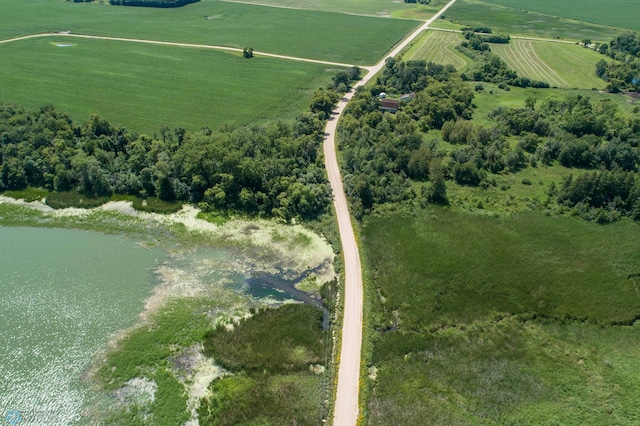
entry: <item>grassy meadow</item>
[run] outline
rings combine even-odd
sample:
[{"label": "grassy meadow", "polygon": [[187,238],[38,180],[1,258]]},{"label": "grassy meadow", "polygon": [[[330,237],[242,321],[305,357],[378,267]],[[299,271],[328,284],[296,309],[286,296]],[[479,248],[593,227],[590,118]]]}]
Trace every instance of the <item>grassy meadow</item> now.
[{"label": "grassy meadow", "polygon": [[[313,90],[328,83],[335,72],[324,65],[258,57],[248,60],[237,54],[216,51],[97,40],[61,38],[41,38],[0,45],[0,51],[6,61],[0,71],[0,100],[31,107],[53,104],[61,110],[68,111],[76,120],[87,120],[90,113],[97,113],[109,121],[123,125],[134,131],[154,133],[163,125],[172,128],[180,126],[192,130],[207,126],[214,128],[225,121],[243,124],[269,119],[292,118],[306,110]],[[72,44],[63,48],[57,44]]]},{"label": "grassy meadow", "polygon": [[575,44],[557,43],[528,40],[513,39],[507,44],[493,44],[491,50],[507,62],[509,66],[523,76],[536,80],[548,82],[551,86],[563,88],[601,89],[606,86],[606,82],[595,75],[595,64],[604,57],[591,49],[585,48]]},{"label": "grassy meadow", "polygon": [[367,314],[370,337],[369,357],[368,424],[631,424],[640,416],[639,397],[632,384],[638,380],[640,363],[634,355],[640,348],[635,320],[640,312],[639,282],[627,276],[640,270],[640,236],[635,223],[624,221],[603,227],[574,218],[547,217],[540,213],[521,213],[499,218],[435,207],[408,215],[399,214],[369,218],[363,226],[362,241],[371,306]]},{"label": "grassy meadow", "polygon": [[463,39],[462,35],[454,32],[438,31],[427,31],[422,36],[412,43],[411,47],[403,56],[404,60],[424,60],[435,63],[445,65],[451,64],[459,70],[463,70],[472,60],[456,50],[455,46],[459,44]]},{"label": "grassy meadow", "polygon": [[[487,26],[492,28],[494,32],[510,34],[577,41],[588,39],[595,41],[607,42],[624,30],[617,28],[600,25],[515,9],[476,0],[458,0],[446,13],[446,18],[461,26]],[[434,23],[435,28],[441,25],[439,20]],[[450,23],[446,23],[444,28],[451,28]],[[558,2],[563,5],[566,2]]]},{"label": "grassy meadow", "polygon": [[640,23],[637,18],[640,16],[640,1],[636,0],[610,0],[606,1],[594,0],[567,1],[547,0],[537,0],[533,2],[525,0],[483,0],[489,3],[519,9],[527,10],[544,14],[588,22],[624,28],[636,31],[640,30]]},{"label": "grassy meadow", "polygon": [[276,309],[265,309],[258,312],[252,317],[236,324],[231,331],[221,326],[207,333],[205,337],[205,352],[231,373],[215,381],[210,385],[211,395],[203,400],[199,412],[201,425],[274,424],[321,424],[324,413],[323,400],[329,390],[324,387],[326,377],[323,373],[330,354],[328,343],[329,333],[322,331],[322,312],[317,308],[307,305],[295,305],[289,304]]},{"label": "grassy meadow", "polygon": [[376,61],[418,23],[412,20],[382,19],[327,12],[288,9],[206,0],[176,9],[166,9],[111,6],[106,4],[78,3],[48,0],[35,0],[27,2],[19,0],[6,0],[0,20],[0,39],[45,32],[69,31],[73,33],[213,45],[220,45],[241,48],[250,46],[258,51],[323,60],[357,64],[370,64]]}]

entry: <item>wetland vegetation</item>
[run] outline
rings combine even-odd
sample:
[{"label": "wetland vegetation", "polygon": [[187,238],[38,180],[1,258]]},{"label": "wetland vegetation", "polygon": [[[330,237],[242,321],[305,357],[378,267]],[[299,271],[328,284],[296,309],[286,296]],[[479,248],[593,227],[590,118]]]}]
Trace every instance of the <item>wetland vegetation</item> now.
[{"label": "wetland vegetation", "polygon": [[[409,3],[267,0],[283,8],[205,0],[177,9],[130,8],[67,2],[9,0],[0,21],[0,38],[56,31],[256,49],[255,58],[201,49],[62,37],[22,40],[0,45],[8,58],[0,98],[27,106],[2,103],[0,119],[0,192],[23,201],[0,197],[0,225],[86,229],[126,236],[169,252],[140,322],[114,338],[86,374],[109,404],[88,407],[81,415],[115,424],[181,424],[198,418],[201,424],[318,424],[329,419],[333,395],[332,334],[318,306],[321,295],[335,322],[336,287],[332,248],[316,234],[290,222],[303,221],[337,246],[338,236],[329,211],[330,200],[319,150],[325,122],[356,69],[260,57],[261,51],[357,65],[374,62],[418,23],[408,18],[426,18],[447,2],[434,0],[427,5]],[[359,224],[366,280],[364,424],[631,424],[640,416],[637,391],[639,294],[640,110],[632,97],[590,91],[515,87],[538,80],[559,87],[633,89],[636,39],[619,28],[635,29],[623,8],[581,10],[578,22],[571,5],[542,1],[530,6],[519,0],[459,0],[435,25],[448,29],[472,28],[484,34],[429,32],[407,52],[406,60],[392,59],[372,86],[359,90],[340,124],[339,145],[346,191]],[[569,40],[583,45],[500,38],[509,44],[486,45],[489,26],[497,33]],[[315,295],[303,304],[282,303],[299,293],[281,294],[293,284]],[[394,99],[404,96],[395,114],[380,110],[380,92]],[[606,62],[595,68],[599,55],[587,47],[595,43]],[[280,280],[263,294],[257,287]],[[454,46],[463,41],[467,56]]]},{"label": "wetland vegetation", "polygon": [[[74,419],[83,418],[102,419],[113,424],[171,424],[182,423],[194,417],[202,398],[210,398],[209,384],[223,376],[231,381],[238,370],[224,370],[204,354],[205,335],[221,324],[231,327],[259,311],[258,317],[267,316],[283,301],[268,294],[253,296],[246,279],[254,274],[287,271],[294,276],[310,274],[304,288],[315,295],[322,294],[331,309],[331,284],[320,286],[333,280],[332,249],[315,234],[301,227],[256,220],[250,222],[234,219],[220,225],[194,221],[196,211],[189,210],[170,216],[136,212],[121,205],[118,210],[98,209],[89,210],[67,209],[54,211],[38,202],[25,206],[5,200],[0,206],[0,224],[5,225],[22,225],[64,228],[86,228],[137,239],[143,244],[165,249],[171,255],[155,272],[158,282],[147,299],[141,320],[125,332],[116,335],[107,350],[102,350],[85,378],[101,397],[72,414]],[[289,386],[286,377],[280,377],[277,370],[270,375],[263,372],[260,377],[285,390],[295,386],[295,396],[305,402],[303,418],[314,418],[318,423],[328,410],[326,399],[331,375],[330,356],[331,352],[330,331],[323,331],[323,311],[312,305],[294,306],[283,311],[286,318],[293,311],[292,322],[270,322],[268,335],[255,331],[244,337],[242,341],[260,348],[271,341],[268,336],[279,330],[286,335],[306,320],[310,327],[317,326],[315,335],[322,338],[309,347],[310,354],[322,353],[320,357],[297,358],[300,366],[309,360],[306,372],[296,373],[306,385],[290,377],[295,383]],[[292,353],[301,355],[310,335],[304,330],[304,337],[292,332],[289,342]],[[226,401],[235,401],[233,395],[228,395]],[[274,396],[264,394],[265,401]],[[313,271],[307,271],[309,265],[314,266]]]}]

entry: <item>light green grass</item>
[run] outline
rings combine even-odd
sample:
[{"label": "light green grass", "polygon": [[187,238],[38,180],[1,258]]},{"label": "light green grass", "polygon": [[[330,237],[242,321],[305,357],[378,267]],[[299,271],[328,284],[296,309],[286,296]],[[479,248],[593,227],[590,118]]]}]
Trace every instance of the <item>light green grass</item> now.
[{"label": "light green grass", "polygon": [[446,18],[455,20],[456,24],[474,26],[487,26],[492,28],[494,32],[507,33],[514,35],[521,35],[577,41],[584,39],[607,42],[620,33],[622,29],[593,24],[509,8],[476,0],[458,0],[446,13]]},{"label": "light green grass", "polygon": [[606,86],[606,82],[595,75],[595,64],[603,57],[593,50],[574,44],[544,42],[529,40],[518,40],[512,39],[509,44],[499,45],[492,45],[492,51],[496,53],[507,62],[509,66],[521,75],[534,80],[544,81],[555,87],[566,88],[601,89]]},{"label": "light green grass", "polygon": [[239,48],[250,46],[257,51],[354,64],[368,64],[376,61],[419,22],[409,20],[383,19],[325,12],[286,9],[206,0],[177,9],[140,8],[69,2],[53,0],[5,0],[0,18],[0,39],[45,32],[70,30],[74,33],[214,45],[221,45]]},{"label": "light green grass", "polygon": [[[225,121],[240,124],[279,118],[292,118],[306,110],[313,90],[328,83],[335,70],[328,71],[324,65],[267,58],[243,59],[241,55],[215,51],[108,41],[60,38],[27,40],[0,46],[0,53],[5,61],[0,69],[0,100],[35,108],[50,103],[63,111],[69,112],[75,119],[85,121],[91,113],[96,113],[113,123],[123,125],[134,131],[153,133],[164,125],[170,128],[181,127],[192,130],[207,126],[214,128]],[[57,43],[69,43],[73,46],[58,47]]]},{"label": "light green grass", "polygon": [[633,30],[640,30],[640,1],[636,0],[581,0],[577,1],[539,0],[534,1],[526,0],[485,0],[486,2],[514,8],[527,10],[545,14],[605,25],[625,28]]},{"label": "light green grass", "polygon": [[515,214],[501,219],[436,207],[407,214],[369,218],[361,233],[370,306],[366,316],[371,329],[371,351],[367,360],[375,379],[369,381],[368,425],[459,424],[633,424],[640,414],[639,396],[631,384],[640,379],[636,354],[640,347],[636,318],[640,312],[639,282],[627,279],[628,274],[640,270],[640,254],[635,248],[640,242],[637,224],[626,220],[604,227],[578,219],[546,217],[539,212]]},{"label": "light green grass", "polygon": [[453,65],[456,69],[461,70],[465,68],[471,63],[470,59],[456,50],[455,46],[459,44],[463,39],[462,35],[458,33],[441,31],[428,31],[412,44],[412,46],[404,55],[404,60],[417,60],[421,59],[443,65]]}]

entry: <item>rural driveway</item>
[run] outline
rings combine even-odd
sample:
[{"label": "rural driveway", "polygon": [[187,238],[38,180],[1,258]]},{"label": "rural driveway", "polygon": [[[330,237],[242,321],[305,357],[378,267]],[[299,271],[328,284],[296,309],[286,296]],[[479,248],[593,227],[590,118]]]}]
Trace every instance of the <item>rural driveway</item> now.
[{"label": "rural driveway", "polygon": [[[359,414],[359,381],[361,358],[363,306],[362,269],[357,245],[338,164],[336,152],[335,138],[338,121],[355,91],[350,91],[338,104],[326,126],[324,146],[325,166],[334,197],[334,203],[342,246],[345,272],[345,288],[343,321],[339,357],[337,390],[335,402],[333,426],[349,426],[356,425]],[[364,68],[369,72],[355,87],[363,86],[377,74],[384,66],[387,58],[397,55],[456,1],[451,0],[448,4],[398,45],[393,50],[374,66]]]}]

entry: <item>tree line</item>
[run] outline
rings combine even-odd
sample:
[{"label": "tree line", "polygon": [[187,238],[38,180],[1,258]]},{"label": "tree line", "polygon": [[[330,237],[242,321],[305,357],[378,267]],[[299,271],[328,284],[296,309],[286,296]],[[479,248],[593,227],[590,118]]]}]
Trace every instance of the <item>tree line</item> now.
[{"label": "tree line", "polygon": [[[423,140],[422,131],[433,128],[438,129],[447,121],[461,117],[471,118],[473,91],[463,81],[452,66],[444,66],[422,61],[410,61],[404,62],[390,57],[372,89],[359,91],[350,104],[339,124],[339,138],[345,185],[355,216],[360,217],[377,205],[404,201],[420,197],[433,202],[446,202],[446,187],[443,173],[438,164],[440,156],[432,142]],[[380,111],[379,94],[383,91],[391,95],[412,91],[416,95],[395,114]],[[417,191],[412,184],[412,180],[431,184],[421,186]]]},{"label": "tree line", "polygon": [[292,123],[279,121],[260,126],[239,127],[226,125],[215,131],[205,128],[191,133],[181,128],[162,128],[158,137],[132,133],[124,128],[115,126],[95,114],[85,123],[74,122],[69,115],[49,106],[32,111],[8,104],[0,105],[0,190],[40,187],[53,191],[78,191],[89,196],[108,196],[112,194],[131,194],[142,198],[155,197],[167,201],[197,202],[200,208],[238,211],[290,219],[294,217],[311,218],[324,212],[330,201],[330,191],[318,149],[323,138],[324,116],[309,112],[302,114]]},{"label": "tree line", "polygon": [[[523,108],[498,107],[488,115],[494,124],[489,127],[471,122],[474,93],[453,67],[430,64],[420,61],[403,62],[391,58],[387,63],[375,85],[368,90],[361,90],[350,104],[339,125],[340,148],[346,190],[356,216],[361,217],[384,203],[401,203],[411,200],[427,203],[447,203],[446,181],[454,181],[459,185],[487,187],[496,185],[495,174],[514,173],[529,167],[559,164],[569,169],[593,171],[556,184],[549,200],[572,210],[586,218],[601,221],[630,215],[638,220],[640,184],[637,174],[640,169],[640,116],[621,114],[610,100],[593,101],[580,95],[568,97],[562,100],[552,97],[540,102],[528,97]],[[380,110],[379,93],[383,91],[392,96],[404,93],[408,90],[415,90],[415,97],[400,103],[400,109],[394,114]],[[439,128],[441,139],[425,138],[425,131]],[[621,182],[621,191],[613,192],[609,189]],[[447,149],[443,151],[441,140],[448,143]]]},{"label": "tree line", "polygon": [[602,54],[614,59],[614,61],[600,60],[596,65],[595,74],[607,82],[607,91],[614,93],[622,91],[640,91],[640,38],[636,33],[630,32],[626,32],[616,37],[608,44],[604,43],[598,47],[598,51]]}]

